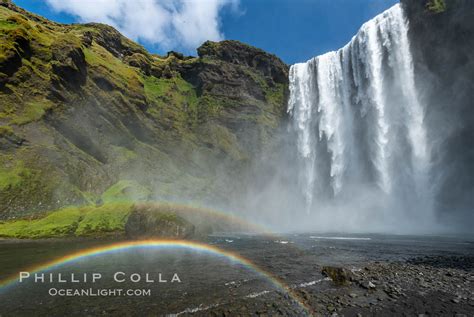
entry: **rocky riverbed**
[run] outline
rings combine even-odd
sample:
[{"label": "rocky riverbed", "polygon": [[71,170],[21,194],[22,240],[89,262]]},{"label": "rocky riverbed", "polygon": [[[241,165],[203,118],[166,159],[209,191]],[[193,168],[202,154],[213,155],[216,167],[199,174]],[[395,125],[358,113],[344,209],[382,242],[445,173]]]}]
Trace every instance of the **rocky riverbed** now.
[{"label": "rocky riverbed", "polygon": [[472,316],[474,312],[474,275],[472,269],[474,257],[437,256],[416,258],[406,262],[372,262],[361,268],[352,271],[351,286],[331,287],[323,293],[315,291],[302,291],[305,297],[315,304],[317,315],[360,316]]},{"label": "rocky riverbed", "polygon": [[[147,272],[156,277],[159,272],[166,274],[178,273],[183,283],[148,284],[127,282],[120,284],[120,288],[151,289],[151,295],[143,297],[118,297],[114,296],[76,297],[48,296],[50,287],[79,287],[67,283],[62,285],[14,284],[1,289],[0,316],[25,316],[33,312],[38,316],[60,316],[66,314],[74,316],[120,315],[133,316],[141,315],[160,316],[437,316],[472,316],[474,312],[474,256],[473,243],[470,238],[415,237],[399,236],[336,236],[292,235],[280,236],[220,235],[199,242],[243,257],[251,261],[254,267],[221,257],[192,250],[144,248],[79,259],[48,271],[55,274],[59,272],[103,272],[104,280],[92,287],[99,288],[118,287],[105,279],[114,272],[122,271],[129,275],[134,272],[143,275]],[[48,258],[99,245],[101,241],[34,241],[14,243],[0,240],[1,278],[32,263],[42,263]],[[259,273],[255,268],[276,278],[286,290],[275,284],[273,279]]]},{"label": "rocky riverbed", "polygon": [[[331,267],[346,272],[350,272],[347,281],[347,285],[341,285],[329,276],[311,285],[302,285],[295,287],[296,293],[311,309],[311,313],[315,316],[423,316],[474,316],[474,275],[472,268],[474,261],[474,257],[435,256],[437,257],[421,257],[405,262],[369,262],[362,268],[348,270],[341,267]],[[233,308],[214,308],[209,313],[215,316],[232,316]],[[268,311],[252,310],[251,305],[245,305],[244,311],[240,305],[240,311],[250,315],[261,316],[267,316]],[[284,311],[277,311],[283,315]]]}]

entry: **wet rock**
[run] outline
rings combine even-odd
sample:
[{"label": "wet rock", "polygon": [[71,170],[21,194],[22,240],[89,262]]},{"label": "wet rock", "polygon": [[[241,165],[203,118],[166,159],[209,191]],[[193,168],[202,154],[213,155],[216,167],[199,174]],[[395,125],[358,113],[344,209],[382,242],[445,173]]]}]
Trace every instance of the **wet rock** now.
[{"label": "wet rock", "polygon": [[1,129],[0,127],[0,150],[8,150],[18,148],[23,145],[26,145],[28,142],[23,138],[17,135],[12,131],[14,130]]},{"label": "wet rock", "polygon": [[338,267],[328,266],[324,266],[322,269],[322,273],[326,276],[330,278],[331,278],[334,283],[335,284],[339,286],[346,286],[350,285],[354,278],[354,274],[350,271],[344,268]]},{"label": "wet rock", "polygon": [[158,212],[150,209],[140,208],[136,208],[130,215],[125,226],[126,235],[131,238],[154,237],[190,238],[194,235],[195,229],[194,225],[174,213],[168,212]]},{"label": "wet rock", "polygon": [[364,288],[369,290],[374,289],[376,288],[375,284],[370,281],[364,281],[360,283],[360,286]]}]

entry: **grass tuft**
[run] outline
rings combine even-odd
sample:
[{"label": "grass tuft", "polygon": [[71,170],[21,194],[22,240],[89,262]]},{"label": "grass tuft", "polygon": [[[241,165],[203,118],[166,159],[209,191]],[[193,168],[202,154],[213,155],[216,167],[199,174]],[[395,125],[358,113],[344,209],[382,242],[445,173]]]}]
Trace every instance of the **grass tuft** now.
[{"label": "grass tuft", "polygon": [[28,179],[32,175],[32,171],[29,169],[24,167],[21,162],[17,162],[13,167],[7,167],[3,166],[2,168],[0,165],[0,191],[10,189],[21,185],[25,179]]},{"label": "grass tuft", "polygon": [[446,11],[446,4],[445,0],[429,0],[426,6],[428,10],[434,13],[441,13],[445,11]]}]

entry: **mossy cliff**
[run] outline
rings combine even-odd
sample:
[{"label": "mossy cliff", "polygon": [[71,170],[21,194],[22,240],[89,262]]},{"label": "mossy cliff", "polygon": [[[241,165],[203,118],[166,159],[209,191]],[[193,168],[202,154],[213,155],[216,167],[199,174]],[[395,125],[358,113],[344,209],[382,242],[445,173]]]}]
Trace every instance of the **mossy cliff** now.
[{"label": "mossy cliff", "polygon": [[172,199],[178,198],[201,201],[224,202],[239,190],[239,181],[255,157],[272,145],[272,137],[284,118],[287,93],[287,66],[276,57],[256,48],[234,41],[206,42],[198,50],[198,57],[186,57],[173,51],[163,56],[151,54],[142,47],[126,38],[110,26],[95,23],[66,25],[52,22],[24,10],[6,0],[0,3],[0,220],[20,217],[72,205],[98,204],[124,196],[131,200]]}]

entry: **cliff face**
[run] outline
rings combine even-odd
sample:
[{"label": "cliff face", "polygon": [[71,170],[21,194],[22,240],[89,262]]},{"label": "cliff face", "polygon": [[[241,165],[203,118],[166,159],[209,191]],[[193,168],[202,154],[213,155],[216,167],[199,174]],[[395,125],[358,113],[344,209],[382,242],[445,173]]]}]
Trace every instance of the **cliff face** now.
[{"label": "cliff face", "polygon": [[100,24],[84,24],[64,25],[52,22],[23,10],[8,2],[1,2],[0,10],[0,220],[74,204],[100,202],[114,196],[128,196],[134,200],[183,198],[202,201],[207,199],[224,202],[239,188],[239,180],[255,157],[272,145],[272,136],[280,124],[285,112],[287,93],[287,66],[278,58],[263,51],[235,41],[206,42],[198,50],[199,57],[186,57],[171,51],[166,57],[150,54],[142,47],[124,37],[111,27]]},{"label": "cliff face", "polygon": [[[28,12],[6,1],[0,0],[0,220],[31,214],[75,204],[87,204],[121,200],[189,200],[205,202],[226,203],[247,192],[252,196],[270,183],[277,170],[295,163],[291,154],[274,151],[274,146],[285,149],[274,137],[284,119],[288,92],[288,68],[280,59],[259,49],[234,41],[206,42],[198,50],[198,57],[186,57],[174,51],[162,56],[151,54],[109,26],[94,23],[67,25],[55,23]],[[427,106],[426,121],[432,139],[432,183],[441,184],[435,191],[437,207],[442,215],[462,219],[471,217],[474,200],[474,114],[472,110],[474,67],[472,56],[474,23],[472,17],[474,2],[469,0],[401,0],[408,17],[418,90]],[[258,167],[261,177],[253,178],[253,188],[245,180],[254,174],[253,163],[265,153],[270,153]],[[299,197],[294,191],[291,175],[281,181],[291,197]]]},{"label": "cliff face", "polygon": [[[434,181],[440,184],[435,194],[438,198],[436,206],[442,216],[470,224],[474,218],[472,211],[474,204],[474,118],[473,104],[474,92],[472,88],[474,76],[474,60],[472,56],[474,45],[474,20],[472,16],[474,9],[474,2],[469,0],[432,1],[420,0],[402,0],[410,23],[410,33],[415,61],[417,84],[427,105],[426,121],[429,128],[429,133],[435,140],[432,148],[433,164],[432,169],[437,172],[432,176]],[[436,4],[439,10],[430,9],[430,4]]]}]

